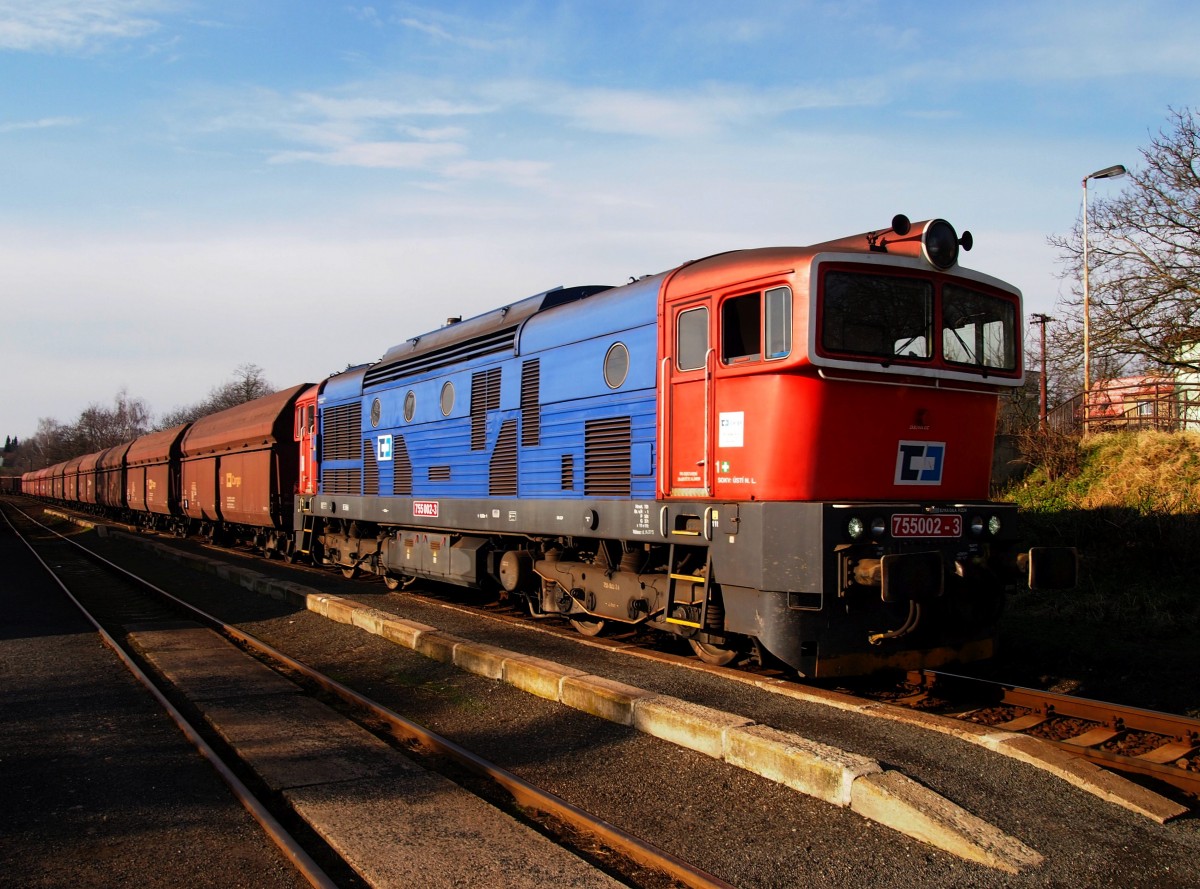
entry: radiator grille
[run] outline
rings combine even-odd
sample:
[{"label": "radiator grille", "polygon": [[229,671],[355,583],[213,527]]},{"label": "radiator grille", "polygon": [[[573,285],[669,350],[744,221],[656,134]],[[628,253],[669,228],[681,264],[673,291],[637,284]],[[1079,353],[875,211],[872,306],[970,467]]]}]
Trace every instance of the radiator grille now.
[{"label": "radiator grille", "polygon": [[487,411],[500,409],[501,368],[472,373],[471,410],[471,450],[483,450],[486,446],[486,419]]},{"label": "radiator grille", "polygon": [[413,479],[412,465],[403,436],[398,435],[394,437],[393,448],[393,476],[392,491],[393,495],[411,495]]},{"label": "radiator grille", "polygon": [[364,494],[368,496],[375,496],[381,493],[379,487],[379,468],[373,439],[368,438],[363,440],[363,470]]},{"label": "radiator grille", "polygon": [[489,494],[493,496],[516,496],[518,492],[516,419],[504,420],[490,463]]},{"label": "radiator grille", "polygon": [[325,409],[322,413],[323,441],[321,459],[326,460],[353,460],[358,458],[358,444],[361,434],[361,406],[355,402]]},{"label": "radiator grille", "polygon": [[624,418],[589,421],[585,427],[585,447],[584,492],[586,496],[630,496],[631,490],[631,418]]},{"label": "radiator grille", "polygon": [[440,466],[430,466],[428,470],[428,477],[429,481],[449,481],[451,478],[451,467],[448,465],[442,465]]},{"label": "radiator grille", "polygon": [[574,491],[574,456],[571,454],[563,454],[561,464],[561,486],[563,491]]},{"label": "radiator grille", "polygon": [[325,469],[322,473],[322,494],[357,495],[361,494],[362,483],[361,470],[356,469]]},{"label": "radiator grille", "polygon": [[450,367],[486,355],[513,349],[516,337],[517,327],[512,326],[486,333],[467,340],[452,343],[437,349],[409,358],[400,359],[389,364],[379,364],[367,370],[364,377],[364,388],[398,380],[404,377],[444,367]]},{"label": "radiator grille", "polygon": [[526,447],[537,446],[540,441],[540,359],[533,359],[523,363],[521,383],[521,446]]}]

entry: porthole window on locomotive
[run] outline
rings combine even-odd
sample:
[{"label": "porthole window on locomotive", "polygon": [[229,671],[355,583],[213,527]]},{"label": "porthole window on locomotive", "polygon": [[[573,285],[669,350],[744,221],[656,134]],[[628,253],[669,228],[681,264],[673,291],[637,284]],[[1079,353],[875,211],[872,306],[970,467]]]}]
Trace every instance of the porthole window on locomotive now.
[{"label": "porthole window on locomotive", "polygon": [[406,422],[411,422],[415,412],[415,393],[410,389],[405,396],[404,407],[404,418]]},{"label": "porthole window on locomotive", "polygon": [[377,427],[381,419],[381,404],[379,399],[375,398],[371,406],[370,415],[370,423],[372,427]]},{"label": "porthole window on locomotive", "polygon": [[448,417],[453,409],[455,398],[455,390],[452,382],[446,381],[441,389],[440,404],[441,414]]},{"label": "porthole window on locomotive", "polygon": [[604,359],[604,378],[609,388],[616,389],[623,384],[627,376],[629,368],[629,355],[627,347],[623,343],[617,342],[610,347]]}]

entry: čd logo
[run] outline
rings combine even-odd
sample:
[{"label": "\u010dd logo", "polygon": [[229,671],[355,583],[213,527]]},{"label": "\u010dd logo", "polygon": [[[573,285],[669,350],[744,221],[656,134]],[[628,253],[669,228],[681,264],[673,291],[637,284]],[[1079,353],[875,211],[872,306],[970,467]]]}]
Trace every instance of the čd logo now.
[{"label": "\u010dd logo", "polygon": [[945,442],[899,441],[894,483],[898,485],[941,485],[945,451]]}]

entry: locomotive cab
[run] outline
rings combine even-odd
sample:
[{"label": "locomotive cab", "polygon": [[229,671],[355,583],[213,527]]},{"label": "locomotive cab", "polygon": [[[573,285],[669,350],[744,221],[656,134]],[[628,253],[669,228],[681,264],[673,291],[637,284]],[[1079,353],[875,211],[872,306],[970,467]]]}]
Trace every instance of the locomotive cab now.
[{"label": "locomotive cab", "polygon": [[972,241],[939,219],[911,226],[899,216],[888,233],[870,233],[801,250],[763,250],[726,254],[679,269],[665,285],[660,333],[662,363],[660,498],[726,504],[712,512],[737,515],[736,523],[717,520],[707,530],[726,631],[750,635],[807,676],[843,675],[889,666],[910,668],[990,656],[1005,585],[1021,569],[1033,585],[1069,586],[1074,584],[1075,551],[1044,548],[1016,554],[1016,508],[988,501],[999,393],[1023,384],[1020,292],[999,280],[957,267],[958,250]]}]

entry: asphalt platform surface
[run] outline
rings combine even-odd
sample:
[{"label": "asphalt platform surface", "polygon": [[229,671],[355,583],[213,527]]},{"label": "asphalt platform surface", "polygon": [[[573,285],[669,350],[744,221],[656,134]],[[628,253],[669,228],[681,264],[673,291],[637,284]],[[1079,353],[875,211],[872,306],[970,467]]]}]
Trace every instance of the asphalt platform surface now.
[{"label": "asphalt platform surface", "polygon": [[266,887],[284,889],[308,885],[271,843],[217,775],[155,701],[104,644],[96,632],[5,524],[0,529],[0,766],[0,887]]}]

